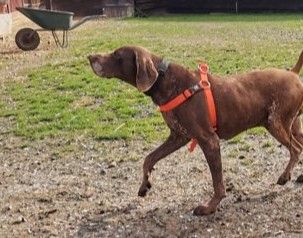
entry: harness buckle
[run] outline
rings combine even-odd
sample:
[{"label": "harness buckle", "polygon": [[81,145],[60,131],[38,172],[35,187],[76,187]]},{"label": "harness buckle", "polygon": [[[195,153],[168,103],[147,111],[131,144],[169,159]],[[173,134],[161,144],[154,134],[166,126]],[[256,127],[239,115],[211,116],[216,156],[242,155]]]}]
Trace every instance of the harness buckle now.
[{"label": "harness buckle", "polygon": [[202,89],[200,85],[198,84],[196,84],[192,86],[187,89],[183,92],[183,94],[187,100],[189,98]]},{"label": "harness buckle", "polygon": [[196,84],[187,89],[192,93],[190,94],[195,94],[197,92],[201,90],[201,86],[198,84]]},{"label": "harness buckle", "polygon": [[207,74],[209,69],[209,68],[207,64],[202,64],[198,65],[199,72],[202,74]]},{"label": "harness buckle", "polygon": [[202,81],[201,79],[199,86],[204,89],[209,89],[211,85],[209,81],[203,81],[205,80]]}]

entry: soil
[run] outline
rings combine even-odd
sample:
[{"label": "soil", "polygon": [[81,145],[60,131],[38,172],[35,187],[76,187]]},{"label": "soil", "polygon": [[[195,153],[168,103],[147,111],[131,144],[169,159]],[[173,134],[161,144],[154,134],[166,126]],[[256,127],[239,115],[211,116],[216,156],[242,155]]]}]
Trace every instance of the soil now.
[{"label": "soil", "polygon": [[[97,141],[85,136],[70,138],[52,138],[36,141],[31,141],[16,137],[10,131],[12,122],[10,118],[0,118],[0,237],[303,237],[303,185],[295,182],[296,177],[303,173],[302,162],[296,167],[292,180],[283,186],[276,185],[276,181],[288,162],[288,151],[272,139],[268,134],[254,135],[250,133],[245,133],[240,141],[232,142],[222,141],[221,145],[227,196],[222,202],[215,214],[196,218],[192,213],[193,208],[212,196],[212,182],[206,161],[199,149],[191,154],[184,147],[157,164],[151,178],[153,187],[145,198],[140,198],[136,195],[141,182],[143,158],[160,143],[150,144],[143,141]],[[13,54],[13,56],[22,58],[22,53],[13,53],[8,50],[4,55]]]},{"label": "soil", "polygon": [[141,176],[142,158],[158,145],[138,141],[114,141],[110,142],[98,141],[82,136],[70,139],[58,138],[30,141],[15,137],[8,132],[10,124],[9,119],[1,119],[0,136],[0,225],[1,237],[178,237],[303,237],[303,205],[303,185],[295,182],[295,178],[302,172],[302,163],[295,170],[294,179],[284,186],[276,185],[276,180],[288,162],[288,152],[267,135],[257,135],[245,134],[240,142],[236,143],[222,141],[222,153],[226,186],[228,194],[215,214],[203,217],[193,217],[192,209],[210,197],[212,193],[210,173],[203,155],[199,149],[190,154],[185,147],[158,163],[152,175],[152,188],[145,198],[136,197],[141,180]]}]

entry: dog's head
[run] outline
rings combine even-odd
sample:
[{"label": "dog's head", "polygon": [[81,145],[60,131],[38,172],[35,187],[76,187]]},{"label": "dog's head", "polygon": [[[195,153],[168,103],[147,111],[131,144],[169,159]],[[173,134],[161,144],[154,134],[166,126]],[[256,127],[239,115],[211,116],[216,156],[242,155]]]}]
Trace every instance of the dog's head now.
[{"label": "dog's head", "polygon": [[90,62],[91,66],[93,70],[98,76],[108,78],[118,78],[136,87],[139,91],[144,92],[148,91],[153,85],[157,81],[158,73],[154,64],[152,54],[145,49],[140,47],[129,46],[125,46],[118,49],[113,52],[108,54],[98,55],[90,55],[88,58]]}]

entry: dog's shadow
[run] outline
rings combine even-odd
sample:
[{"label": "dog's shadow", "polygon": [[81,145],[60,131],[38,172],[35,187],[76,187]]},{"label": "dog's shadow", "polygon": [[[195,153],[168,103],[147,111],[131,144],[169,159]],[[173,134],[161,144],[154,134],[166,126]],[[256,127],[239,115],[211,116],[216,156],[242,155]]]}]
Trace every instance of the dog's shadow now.
[{"label": "dog's shadow", "polygon": [[[170,204],[166,207],[157,208],[147,211],[142,211],[141,207],[136,207],[135,200],[123,207],[106,211],[101,211],[99,215],[95,215],[79,225],[77,235],[79,237],[113,237],[117,236],[126,237],[185,237],[202,236],[204,237],[208,235],[217,236],[227,235],[241,227],[241,232],[245,232],[253,230],[257,231],[260,225],[259,220],[254,217],[258,216],[262,219],[266,219],[268,224],[273,226],[270,232],[274,234],[280,230],[275,224],[276,220],[280,218],[281,214],[298,212],[297,208],[301,206],[301,201],[303,194],[303,186],[297,185],[290,187],[281,187],[275,190],[252,195],[244,195],[239,199],[239,193],[232,193],[225,199],[216,213],[211,215],[201,217],[197,217],[193,215],[191,206],[194,202],[190,200],[186,200],[180,204]],[[291,204],[287,205],[287,199],[291,193],[292,198],[297,194],[302,194],[301,198],[293,199]],[[247,228],[242,224],[250,224]]]},{"label": "dog's shadow", "polygon": [[14,49],[10,50],[0,51],[0,55],[4,55],[2,56],[16,54],[21,54],[24,52],[22,51],[17,49]]},{"label": "dog's shadow", "polygon": [[16,49],[12,49],[1,51],[0,50],[0,55],[4,56],[17,55],[21,55],[25,53],[30,53],[37,52],[35,53],[42,51],[41,49],[36,49],[32,51],[24,51],[20,49],[14,48]]}]

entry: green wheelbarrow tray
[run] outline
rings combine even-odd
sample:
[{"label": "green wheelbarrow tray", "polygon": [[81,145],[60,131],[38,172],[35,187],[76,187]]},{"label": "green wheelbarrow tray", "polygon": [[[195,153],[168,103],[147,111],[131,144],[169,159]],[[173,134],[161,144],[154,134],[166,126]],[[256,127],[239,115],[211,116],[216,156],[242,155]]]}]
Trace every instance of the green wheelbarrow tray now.
[{"label": "green wheelbarrow tray", "polygon": [[[52,31],[52,32],[56,45],[64,48],[68,46],[68,36],[67,32],[74,29],[89,20],[105,17],[104,15],[97,15],[89,16],[85,17],[78,21],[73,20],[74,13],[66,11],[58,11],[42,9],[29,8],[21,7],[16,8],[16,9],[43,29],[34,30],[29,28],[24,28],[19,31],[16,35],[15,39],[17,46],[23,50],[31,50],[35,49],[39,45],[40,41],[37,31]],[[60,41],[55,31],[63,31],[63,37],[62,41]]]}]

